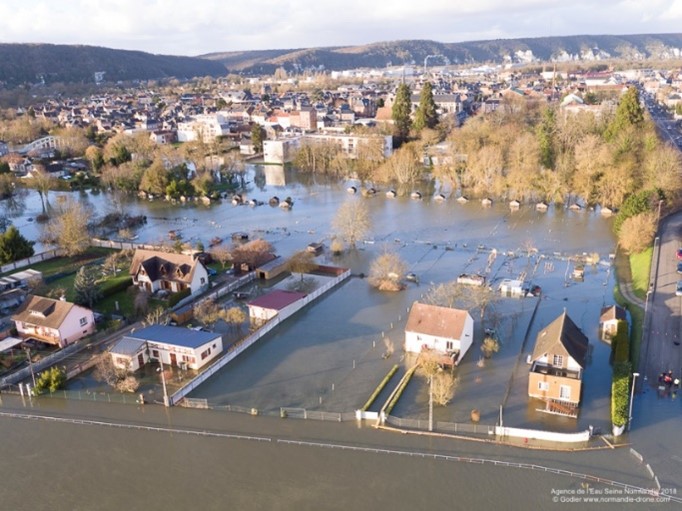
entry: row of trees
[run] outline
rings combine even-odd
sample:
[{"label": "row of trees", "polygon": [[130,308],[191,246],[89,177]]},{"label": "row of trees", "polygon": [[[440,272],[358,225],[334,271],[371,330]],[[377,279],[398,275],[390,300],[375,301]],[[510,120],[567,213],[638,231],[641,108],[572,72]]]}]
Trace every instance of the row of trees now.
[{"label": "row of trees", "polygon": [[434,169],[438,177],[476,195],[488,195],[526,200],[530,199],[563,202],[573,196],[587,203],[619,208],[628,196],[639,190],[660,189],[665,196],[678,201],[682,187],[679,178],[680,152],[659,140],[653,123],[646,118],[639,103],[637,88],[631,87],[620,99],[617,108],[609,110],[606,103],[596,115],[591,112],[571,114],[560,112],[554,105],[544,105],[525,99],[506,99],[496,112],[471,119],[460,129],[451,133],[449,163]]}]

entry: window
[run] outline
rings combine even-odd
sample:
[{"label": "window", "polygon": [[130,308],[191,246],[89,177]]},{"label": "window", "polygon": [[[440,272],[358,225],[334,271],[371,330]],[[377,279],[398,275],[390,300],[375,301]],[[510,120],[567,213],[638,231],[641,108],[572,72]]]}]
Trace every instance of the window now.
[{"label": "window", "polygon": [[446,341],[446,350],[453,350],[453,342],[451,341]]},{"label": "window", "polygon": [[560,399],[567,400],[569,400],[571,396],[571,387],[567,385],[561,385],[560,388]]},{"label": "window", "polygon": [[538,390],[543,391],[547,391],[549,390],[549,386],[548,382],[540,381],[538,383]]},{"label": "window", "polygon": [[208,348],[208,349],[201,353],[201,359],[203,360],[209,356],[211,352],[211,348]]},{"label": "window", "polygon": [[554,355],[553,358],[553,363],[552,365],[556,367],[562,367],[563,365],[563,356],[559,355]]},{"label": "window", "polygon": [[152,356],[157,359],[159,358],[159,351],[155,349],[153,350],[152,351]]},{"label": "window", "polygon": [[87,325],[88,321],[86,317],[84,317],[80,319],[80,326],[83,326]]}]

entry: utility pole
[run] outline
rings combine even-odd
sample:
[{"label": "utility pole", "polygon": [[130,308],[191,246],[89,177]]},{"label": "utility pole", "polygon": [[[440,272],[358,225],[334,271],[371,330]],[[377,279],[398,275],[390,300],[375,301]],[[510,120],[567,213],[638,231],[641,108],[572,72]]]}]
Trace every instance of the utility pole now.
[{"label": "utility pole", "polygon": [[27,346],[24,348],[26,352],[31,374],[33,385],[34,390],[36,386],[36,381],[32,363],[32,360],[30,351],[30,347]]},{"label": "utility pole", "polygon": [[429,379],[429,431],[433,431],[433,380],[434,376],[432,374]]}]

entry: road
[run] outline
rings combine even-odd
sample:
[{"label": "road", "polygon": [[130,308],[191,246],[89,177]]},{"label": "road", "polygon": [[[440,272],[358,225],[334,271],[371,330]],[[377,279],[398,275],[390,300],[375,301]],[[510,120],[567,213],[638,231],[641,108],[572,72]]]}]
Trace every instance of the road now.
[{"label": "road", "polygon": [[677,377],[682,378],[682,310],[682,297],[675,296],[676,282],[682,278],[676,271],[677,267],[676,251],[681,245],[680,234],[682,230],[682,211],[668,217],[661,222],[652,263],[654,278],[645,306],[646,316],[640,355],[640,371],[650,383],[656,383],[659,373],[670,371]]}]

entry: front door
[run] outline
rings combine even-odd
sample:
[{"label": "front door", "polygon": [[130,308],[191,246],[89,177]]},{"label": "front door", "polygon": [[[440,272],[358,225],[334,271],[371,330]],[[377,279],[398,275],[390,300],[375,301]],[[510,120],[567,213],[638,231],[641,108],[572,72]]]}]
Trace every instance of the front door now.
[{"label": "front door", "polygon": [[170,362],[171,366],[177,366],[177,361],[176,354],[174,353],[170,353]]},{"label": "front door", "polygon": [[144,357],[142,353],[139,353],[138,356],[138,365],[140,368],[144,366]]}]

